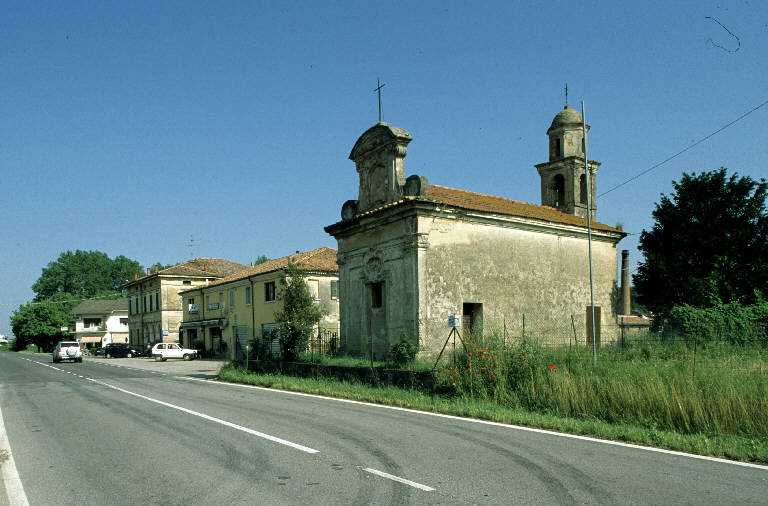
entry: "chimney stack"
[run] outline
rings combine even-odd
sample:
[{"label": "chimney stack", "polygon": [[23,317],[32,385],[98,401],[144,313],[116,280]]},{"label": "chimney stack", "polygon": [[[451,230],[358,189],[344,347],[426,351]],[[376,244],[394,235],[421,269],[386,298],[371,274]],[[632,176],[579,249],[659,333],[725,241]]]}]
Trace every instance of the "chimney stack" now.
[{"label": "chimney stack", "polygon": [[156,264],[155,267],[154,272],[157,273],[159,269],[159,264]]},{"label": "chimney stack", "polygon": [[138,279],[138,276],[136,272],[134,272],[133,279],[136,280]]},{"label": "chimney stack", "polygon": [[631,315],[631,299],[630,294],[629,271],[629,250],[622,250],[621,271],[621,287],[622,309],[622,315]]},{"label": "chimney stack", "polygon": [[151,268],[149,267],[147,267],[147,276],[151,275]]}]

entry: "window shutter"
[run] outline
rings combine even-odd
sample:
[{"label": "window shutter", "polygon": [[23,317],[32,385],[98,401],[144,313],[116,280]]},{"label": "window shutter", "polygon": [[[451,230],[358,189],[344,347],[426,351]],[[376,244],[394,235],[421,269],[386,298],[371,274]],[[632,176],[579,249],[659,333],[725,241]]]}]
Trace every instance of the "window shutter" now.
[{"label": "window shutter", "polygon": [[331,280],[330,288],[331,290],[331,297],[339,298],[338,297],[338,280]]}]

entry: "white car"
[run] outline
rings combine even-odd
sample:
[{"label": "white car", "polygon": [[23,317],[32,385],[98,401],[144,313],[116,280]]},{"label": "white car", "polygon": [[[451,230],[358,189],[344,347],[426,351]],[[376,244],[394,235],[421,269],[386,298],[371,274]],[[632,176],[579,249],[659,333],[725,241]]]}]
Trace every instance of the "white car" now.
[{"label": "white car", "polygon": [[157,361],[164,361],[170,358],[178,358],[186,360],[191,360],[199,357],[197,350],[183,348],[176,343],[156,343],[151,350],[151,355]]},{"label": "white car", "polygon": [[83,354],[79,343],[74,341],[62,341],[58,342],[52,353],[52,360],[55,364],[64,360],[71,360],[74,362],[83,362]]}]

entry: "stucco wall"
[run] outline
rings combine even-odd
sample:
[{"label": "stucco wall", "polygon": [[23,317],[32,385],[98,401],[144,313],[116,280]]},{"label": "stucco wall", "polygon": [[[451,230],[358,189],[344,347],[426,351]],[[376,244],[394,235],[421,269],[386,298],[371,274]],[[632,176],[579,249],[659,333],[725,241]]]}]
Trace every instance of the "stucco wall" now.
[{"label": "stucco wall", "polygon": [[[587,238],[450,219],[439,217],[420,217],[419,231],[427,234],[429,247],[420,251],[419,316],[422,345],[429,349],[440,349],[450,330],[447,323],[448,315],[463,313],[463,303],[481,303],[484,331],[502,330],[505,325],[510,335],[521,335],[523,315],[526,319],[527,333],[545,336],[564,332],[571,334],[571,318],[573,314],[580,336],[584,335],[582,327],[586,310],[590,300],[588,250]],[[592,245],[595,297],[595,305],[602,307],[603,341],[608,339],[616,311],[617,251],[615,243],[595,240]]]},{"label": "stucco wall", "polygon": [[[370,354],[369,336],[373,336],[373,352],[376,357],[385,356],[403,333],[414,338],[418,331],[418,300],[416,283],[417,271],[416,251],[413,246],[414,218],[407,218],[389,223],[371,223],[371,227],[351,236],[338,239],[339,261],[339,281],[341,332],[346,351],[353,354]],[[370,284],[382,282],[384,302],[382,309],[372,309]]]}]

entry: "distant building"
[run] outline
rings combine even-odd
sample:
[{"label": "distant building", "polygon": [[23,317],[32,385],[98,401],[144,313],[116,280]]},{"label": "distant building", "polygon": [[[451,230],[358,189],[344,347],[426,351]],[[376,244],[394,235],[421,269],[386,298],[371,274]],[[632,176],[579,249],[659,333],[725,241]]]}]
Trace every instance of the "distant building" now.
[{"label": "distant building", "polygon": [[76,340],[90,348],[102,347],[111,342],[120,343],[129,343],[128,312],[128,301],[122,298],[113,300],[84,300],[69,312],[76,317],[74,334]]},{"label": "distant building", "polygon": [[[572,322],[581,342],[586,342],[586,310],[590,302],[587,214],[594,220],[596,209],[594,201],[588,210],[587,189],[594,195],[598,162],[588,161],[590,174],[586,174],[580,113],[566,106],[553,120],[547,132],[549,161],[536,166],[541,182],[541,206],[432,184],[423,176],[405,176],[404,160],[411,137],[407,131],[381,122],[366,131],[355,143],[349,158],[354,161],[359,178],[358,197],[343,204],[340,221],[324,229],[338,240],[340,312],[342,340],[351,354],[367,354],[370,346],[377,357],[386,356],[402,335],[418,341],[421,352],[439,352],[450,330],[448,320],[451,315],[461,316],[463,335],[482,335],[492,322],[497,330],[516,335],[538,329],[551,336],[559,328],[569,340]],[[626,234],[619,229],[592,221],[592,249],[596,315],[603,324],[603,339],[607,339],[606,328],[616,334],[618,306],[617,265],[617,244]],[[510,174],[510,185],[526,174],[519,171]],[[528,315],[528,329],[521,328]]]},{"label": "distant building", "polygon": [[[236,347],[243,347],[252,340],[263,337],[276,329],[275,314],[283,308],[280,292],[280,280],[289,261],[295,264],[307,273],[306,283],[317,304],[326,314],[319,325],[320,329],[338,335],[339,300],[338,293],[338,267],[336,263],[336,250],[327,247],[304,252],[300,252],[252,266],[221,279],[180,292],[184,300],[180,335],[183,346],[203,350],[208,354],[235,358]],[[275,352],[280,351],[275,341]]]},{"label": "distant building", "polygon": [[206,284],[244,269],[246,265],[219,258],[197,258],[162,270],[147,270],[146,276],[138,277],[122,286],[127,292],[128,302],[129,341],[133,346],[144,347],[149,343],[164,342],[178,342],[179,338],[178,331],[183,312],[182,301],[179,292],[192,287]]}]

